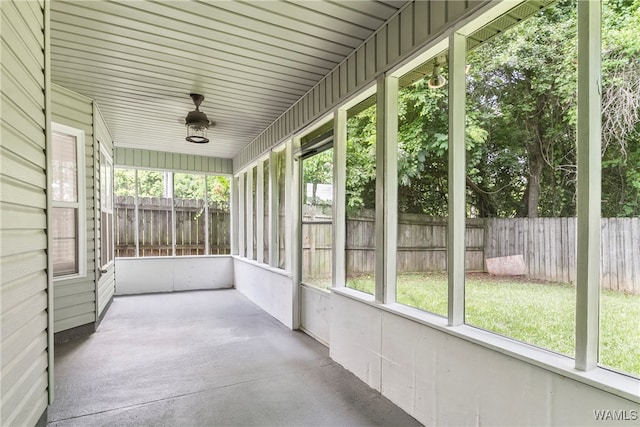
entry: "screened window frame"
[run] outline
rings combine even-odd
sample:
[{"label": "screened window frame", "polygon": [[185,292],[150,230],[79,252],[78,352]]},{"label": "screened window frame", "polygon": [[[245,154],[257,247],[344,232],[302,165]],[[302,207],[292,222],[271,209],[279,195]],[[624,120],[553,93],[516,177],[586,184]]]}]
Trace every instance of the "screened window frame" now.
[{"label": "screened window frame", "polygon": [[[330,292],[349,298],[385,312],[405,318],[430,328],[554,373],[558,375],[611,393],[635,402],[639,401],[637,391],[640,379],[597,365],[599,296],[599,276],[592,268],[577,286],[577,296],[575,328],[581,344],[576,344],[575,357],[558,354],[464,323],[465,241],[465,153],[464,136],[466,128],[464,120],[466,104],[464,72],[468,37],[497,17],[523,3],[521,2],[486,5],[479,16],[453,25],[414,55],[377,76],[376,86],[385,110],[397,104],[398,79],[412,69],[445,49],[449,49],[449,91],[450,114],[456,117],[449,121],[449,141],[457,141],[457,146],[449,154],[451,172],[455,180],[449,179],[450,189],[456,187],[456,200],[450,200],[448,247],[448,313],[445,317],[395,302],[396,274],[394,266],[397,242],[396,217],[385,212],[386,205],[393,205],[397,192],[397,172],[385,169],[396,164],[389,159],[397,149],[393,141],[397,136],[390,125],[397,118],[387,117],[378,109],[380,125],[385,126],[383,143],[377,144],[377,164],[386,167],[375,187],[384,197],[384,203],[376,203],[376,225],[377,241],[384,243],[376,248],[384,255],[377,256],[376,269],[381,275],[380,281],[376,280],[375,296],[371,296],[335,283]],[[286,224],[292,245],[288,249],[286,270],[292,274],[293,286],[300,286],[301,249],[298,240],[300,177],[300,162],[291,161],[292,173],[286,175],[288,186],[286,208]],[[591,237],[600,230],[593,218],[598,217],[599,210],[590,205],[587,212],[578,210],[578,216],[583,224],[579,230],[578,252],[582,254],[577,268],[586,267],[599,257],[599,247]],[[597,43],[588,35],[599,33],[598,2],[578,2],[578,43],[586,47]],[[595,61],[594,55],[583,51],[579,63],[586,77],[579,84],[579,103],[595,121],[600,113],[588,108],[581,96],[596,96],[599,73],[588,60]],[[591,140],[599,138],[599,130],[591,129],[583,122],[577,125],[591,138],[588,143],[580,142],[580,149],[590,148],[593,156],[600,156],[600,147]],[[584,199],[600,200],[599,185],[582,178],[580,194]],[[308,128],[290,135],[293,142],[286,147],[299,157],[301,138],[309,132]],[[246,171],[255,165],[255,159],[236,173],[240,183],[244,182]],[[341,220],[334,215],[334,232],[343,240],[345,231],[340,231]],[[336,113],[349,108],[348,101],[335,106],[332,112]],[[243,212],[246,199],[241,196],[239,202],[239,212]],[[337,184],[338,179],[334,177],[334,187],[344,194],[344,189]],[[345,247],[334,248],[334,256]],[[582,167],[588,172],[587,162],[582,162]],[[245,220],[244,212],[240,217],[240,222]],[[294,303],[294,318],[298,308]],[[343,130],[335,128],[336,135]]]},{"label": "screened window frame", "polygon": [[[233,228],[236,234],[231,238],[236,245],[233,255],[283,271],[289,271],[291,267],[287,243],[291,238],[289,228],[286,221],[291,217],[286,196],[288,193],[286,187],[292,184],[287,178],[291,173],[289,162],[292,161],[291,147],[292,141],[288,140],[271,149],[269,153],[257,159],[233,175],[233,185],[232,192],[235,196],[234,206],[237,210],[236,222]],[[279,156],[284,156],[285,167],[283,180],[278,176]],[[284,229],[280,230],[280,209],[284,211],[285,220]],[[281,184],[285,189],[285,199],[283,204],[279,194]],[[254,227],[253,215],[266,217],[256,220]],[[255,252],[253,246],[255,237],[257,247]],[[284,248],[283,261],[280,256],[280,252]],[[257,244],[258,241],[264,242],[264,247]]]},{"label": "screened window frame", "polygon": [[[115,251],[114,230],[115,226],[114,205],[114,176],[115,168],[112,156],[107,151],[104,145],[99,143],[100,147],[99,153],[100,159],[100,225],[101,230],[100,237],[100,263],[103,270],[113,265],[115,258]],[[107,214],[107,218],[111,214],[111,226],[108,231],[107,235],[108,239],[107,248],[110,249],[106,264],[103,261],[103,234],[104,224],[102,217],[103,212]],[[103,187],[102,170],[103,166],[103,158],[107,166],[106,170],[110,170],[110,176],[105,183],[111,187]],[[104,198],[105,192],[111,194],[109,199]],[[110,223],[107,219],[107,225]],[[106,207],[104,203],[106,199]]]},{"label": "screened window frame", "polygon": [[[466,90],[464,68],[466,64],[467,38],[475,31],[490,22],[498,13],[503,14],[519,4],[504,4],[489,10],[486,15],[451,29],[415,55],[379,77],[377,83],[379,96],[384,96],[387,109],[396,105],[399,77],[444,49],[449,49],[449,89],[450,193],[456,190],[458,198],[450,201],[448,224],[448,312],[446,317],[397,303],[395,299],[396,289],[396,270],[388,261],[395,260],[397,241],[394,225],[384,213],[384,206],[376,207],[376,213],[384,218],[384,226],[380,232],[387,240],[381,249],[386,255],[377,259],[376,269],[384,269],[385,277],[381,286],[377,282],[374,296],[341,286],[334,287],[332,291],[438,330],[581,382],[637,402],[637,389],[640,379],[598,364],[599,273],[593,267],[593,261],[599,259],[600,244],[594,236],[599,233],[599,222],[594,220],[600,213],[593,202],[584,202],[585,209],[578,208],[578,269],[584,269],[583,279],[576,286],[575,353],[573,357],[551,352],[500,334],[480,329],[464,322],[465,302],[465,190],[465,118]],[[594,164],[592,159],[586,160],[588,155],[600,157],[600,130],[588,125],[599,117],[599,112],[587,105],[585,100],[596,93],[600,74],[587,59],[596,60],[586,50],[595,43],[588,34],[599,33],[599,4],[578,1],[578,43],[585,45],[580,62],[587,64],[580,69],[585,77],[578,81],[579,103],[585,106],[578,112],[591,120],[578,121],[578,133],[582,132],[582,139],[578,145],[586,159],[578,167],[586,178],[579,179],[578,191],[583,200],[600,200],[599,181],[596,185],[588,179],[588,170]],[[388,133],[389,128],[393,128],[393,119],[383,114],[377,117],[386,124],[384,146],[378,153],[384,153],[379,164],[385,164],[397,143],[397,132]],[[389,184],[397,179],[395,172],[388,170],[376,187],[384,189],[385,204],[397,197],[397,186]]]},{"label": "screened window frame", "polygon": [[[76,234],[76,257],[77,267],[76,272],[63,274],[56,274],[55,269],[53,272],[53,280],[58,281],[82,278],[87,276],[87,234],[86,230],[87,226],[86,215],[86,181],[85,177],[86,173],[85,162],[85,134],[84,130],[79,129],[56,122],[51,122],[52,140],[52,145],[54,137],[53,134],[57,133],[75,138],[76,144],[76,186],[77,198],[76,202],[56,201],[51,194],[51,199],[52,215],[55,215],[55,208],[70,208],[76,210],[76,219],[74,227]],[[56,239],[52,236],[52,242]]]},{"label": "screened window frame", "polygon": [[[114,239],[114,259],[169,258],[202,257],[209,256],[229,256],[233,255],[233,236],[231,235],[233,227],[233,221],[229,222],[229,254],[211,254],[210,251],[208,213],[209,215],[209,201],[207,183],[207,177],[212,176],[218,176],[225,177],[230,180],[229,199],[229,215],[232,216],[231,208],[233,204],[233,190],[231,187],[233,184],[233,176],[228,174],[220,173],[209,173],[196,171],[170,170],[140,167],[122,166],[114,164],[114,181],[113,190],[115,199],[115,175],[116,169],[121,170],[134,171],[134,200],[135,222],[135,235],[136,247],[134,256],[126,256],[124,257],[115,255],[115,236]],[[138,172],[142,170],[166,173],[170,176],[171,184],[163,183],[167,188],[169,193],[167,197],[171,199],[171,212],[172,216],[171,227],[171,255],[166,255],[148,256],[140,257],[139,233],[139,211],[140,207],[139,200],[139,189]],[[204,206],[205,220],[205,253],[200,255],[176,255],[176,223],[174,195],[175,175],[177,173],[191,175],[198,175],[204,177],[204,186],[205,202]],[[114,214],[114,227],[117,220]]]}]

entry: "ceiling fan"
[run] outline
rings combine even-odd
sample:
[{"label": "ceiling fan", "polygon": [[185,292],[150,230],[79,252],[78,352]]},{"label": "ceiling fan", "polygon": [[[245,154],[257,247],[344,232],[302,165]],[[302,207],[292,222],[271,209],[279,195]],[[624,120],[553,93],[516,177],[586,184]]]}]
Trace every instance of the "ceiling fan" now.
[{"label": "ceiling fan", "polygon": [[196,143],[207,143],[210,141],[207,137],[207,131],[209,127],[215,125],[207,117],[205,113],[199,110],[200,105],[204,99],[204,96],[200,94],[191,93],[190,96],[195,106],[195,110],[189,112],[185,118],[185,123],[187,131],[187,135],[185,139],[189,142]]}]

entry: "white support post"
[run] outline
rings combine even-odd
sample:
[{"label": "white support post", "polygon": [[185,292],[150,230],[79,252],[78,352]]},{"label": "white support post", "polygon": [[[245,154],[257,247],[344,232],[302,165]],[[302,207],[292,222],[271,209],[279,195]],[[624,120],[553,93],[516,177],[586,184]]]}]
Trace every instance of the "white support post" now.
[{"label": "white support post", "polygon": [[253,173],[253,168],[251,168],[247,171],[246,178],[246,192],[245,196],[246,204],[246,250],[248,259],[254,259],[253,242],[254,231],[253,222],[254,205],[253,190],[254,186]]},{"label": "white support post", "polygon": [[597,367],[598,355],[600,277],[601,158],[601,100],[600,96],[601,52],[601,5],[599,1],[587,0],[578,2],[578,63],[577,168],[577,247],[576,324],[576,342],[575,357],[576,369],[586,371]]},{"label": "white support post", "polygon": [[298,329],[300,325],[300,290],[302,274],[301,221],[301,165],[302,161],[293,157],[294,150],[300,148],[300,139],[296,138],[292,141],[287,143],[286,154],[286,185],[285,190],[287,195],[285,224],[287,233],[286,238],[286,269],[292,273],[292,305],[293,309],[292,318],[292,323],[293,329]]},{"label": "white support post", "polygon": [[272,151],[269,156],[269,184],[268,193],[269,201],[268,205],[269,225],[268,233],[269,251],[269,258],[268,262],[271,267],[278,268],[279,258],[279,244],[278,240],[279,232],[279,193],[278,170],[278,153]]},{"label": "white support post", "polygon": [[239,256],[246,257],[246,238],[245,234],[246,228],[246,188],[245,181],[246,173],[242,173],[238,178],[238,208],[237,212],[238,222],[238,244]]},{"label": "white support post", "polygon": [[239,204],[239,177],[231,177],[231,210],[230,214],[231,228],[231,255],[239,255],[239,223],[240,219]]},{"label": "white support post", "polygon": [[346,278],[346,266],[345,262],[346,254],[346,163],[347,127],[347,111],[344,109],[339,109],[335,112],[334,119],[334,131],[333,162],[334,166],[333,177],[333,209],[332,278],[334,287],[344,287]]},{"label": "white support post", "polygon": [[464,35],[454,32],[450,37],[449,56],[449,138],[448,159],[449,163],[448,186],[448,231],[447,254],[448,278],[448,324],[453,327],[464,323],[465,250],[466,214],[465,198],[466,186],[465,139],[465,81],[466,39]]},{"label": "white support post", "polygon": [[256,205],[254,208],[256,212],[256,231],[255,229],[256,237],[256,258],[257,262],[262,263],[264,262],[264,220],[263,220],[265,212],[264,207],[264,160],[257,161],[257,173],[256,177],[257,181],[254,185],[256,189]]},{"label": "white support post", "polygon": [[210,239],[209,232],[210,234],[209,219],[209,211],[210,205],[209,200],[210,196],[208,193],[207,179],[207,175],[203,176],[204,189],[205,201],[204,205],[205,237],[205,254],[210,255]]},{"label": "white support post", "polygon": [[300,214],[299,197],[300,185],[299,181],[300,177],[299,170],[299,161],[293,159],[293,142],[288,142],[286,147],[285,174],[285,192],[286,196],[285,217],[285,270],[291,272],[294,278],[294,283],[298,284],[301,280],[297,265],[298,252],[300,252],[298,241],[300,232],[298,230],[300,227]]},{"label": "white support post", "polygon": [[174,176],[175,172],[168,172],[168,171],[164,173],[165,181],[165,197],[169,197],[171,200],[171,214],[172,230],[171,234],[172,238],[172,256],[176,257],[176,252],[177,238],[176,233],[177,225],[176,210],[174,184]]},{"label": "white support post", "polygon": [[375,300],[380,303],[394,303],[396,299],[397,241],[397,147],[398,111],[398,78],[381,76],[377,81],[376,114],[376,204],[375,227],[376,231]]},{"label": "white support post", "polygon": [[138,173],[138,169],[134,169],[135,194],[134,197],[134,212],[135,222],[136,226],[134,227],[135,245],[135,257],[140,257],[139,238],[139,187]]}]

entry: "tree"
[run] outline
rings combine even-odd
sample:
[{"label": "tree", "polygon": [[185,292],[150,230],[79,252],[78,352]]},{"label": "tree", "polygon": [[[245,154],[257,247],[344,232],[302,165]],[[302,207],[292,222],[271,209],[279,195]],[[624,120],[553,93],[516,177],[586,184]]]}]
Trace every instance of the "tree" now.
[{"label": "tree", "polygon": [[[414,84],[401,89],[399,94],[398,131],[398,203],[400,212],[427,214],[433,216],[446,216],[447,202],[448,100],[446,89],[430,90],[425,80],[420,80]],[[446,67],[442,74],[446,75]]]},{"label": "tree", "polygon": [[602,63],[603,75],[602,92],[603,102],[602,195],[603,193],[602,215],[607,217],[624,216],[640,216],[640,171],[637,165],[640,164],[640,40],[637,35],[640,24],[640,1],[618,0],[611,0],[604,3],[603,12],[603,59]]},{"label": "tree", "polygon": [[135,171],[130,169],[124,169],[116,168],[114,171],[114,192],[116,196],[135,196]]},{"label": "tree", "polygon": [[[575,216],[576,136],[577,44],[575,2],[562,1],[554,6],[488,41],[468,54],[467,101],[466,143],[467,147],[467,199],[470,214],[480,216]],[[640,98],[640,39],[636,36],[640,23],[640,0],[612,0],[605,3],[603,22],[603,215],[639,215],[640,173],[636,166],[640,158],[640,141],[638,125]],[[399,203],[401,211],[438,215],[446,214],[447,156],[447,104],[446,89],[431,90],[422,81],[401,90],[399,112]]]},{"label": "tree", "polygon": [[175,173],[173,179],[174,197],[179,198],[199,200],[205,200],[205,187],[204,176],[202,175],[179,173]]},{"label": "tree", "polygon": [[375,210],[376,150],[376,105],[375,103],[347,120],[346,169],[346,199],[347,217],[357,216],[361,210]]},{"label": "tree", "polygon": [[[304,203],[310,205],[323,205],[324,203],[317,196],[317,192],[318,184],[332,184],[333,176],[332,177],[333,165],[333,150],[329,149],[321,152],[303,160],[303,185]],[[307,184],[311,184],[312,188],[311,199],[307,198]]]},{"label": "tree", "polygon": [[209,175],[207,178],[207,195],[209,202],[213,202],[221,206],[228,206],[230,199],[230,178],[222,176]]},{"label": "tree", "polygon": [[500,196],[491,198],[497,208],[482,212],[483,216],[567,216],[575,214],[575,149],[576,35],[575,4],[564,1],[530,19],[525,25],[515,26],[503,35],[495,37],[468,54],[468,61],[470,65],[468,109],[478,115],[479,121],[488,132],[488,138],[480,149],[482,154],[475,165],[480,172],[468,179],[472,191]]},{"label": "tree", "polygon": [[170,193],[169,193],[168,188],[170,181],[168,178],[169,172],[165,172],[148,170],[137,170],[138,197],[168,197]]}]

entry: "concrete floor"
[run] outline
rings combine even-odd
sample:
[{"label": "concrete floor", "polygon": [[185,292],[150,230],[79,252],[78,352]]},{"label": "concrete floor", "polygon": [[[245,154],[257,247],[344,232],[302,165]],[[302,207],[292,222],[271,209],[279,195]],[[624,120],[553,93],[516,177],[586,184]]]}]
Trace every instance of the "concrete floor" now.
[{"label": "concrete floor", "polygon": [[116,298],[96,333],[86,338],[55,346],[55,401],[49,409],[48,420],[50,426],[130,426],[137,425],[160,426],[332,426],[336,425],[387,426],[420,426],[418,422],[329,358],[327,348],[302,333],[290,331],[235,290],[217,290],[120,297]]}]

